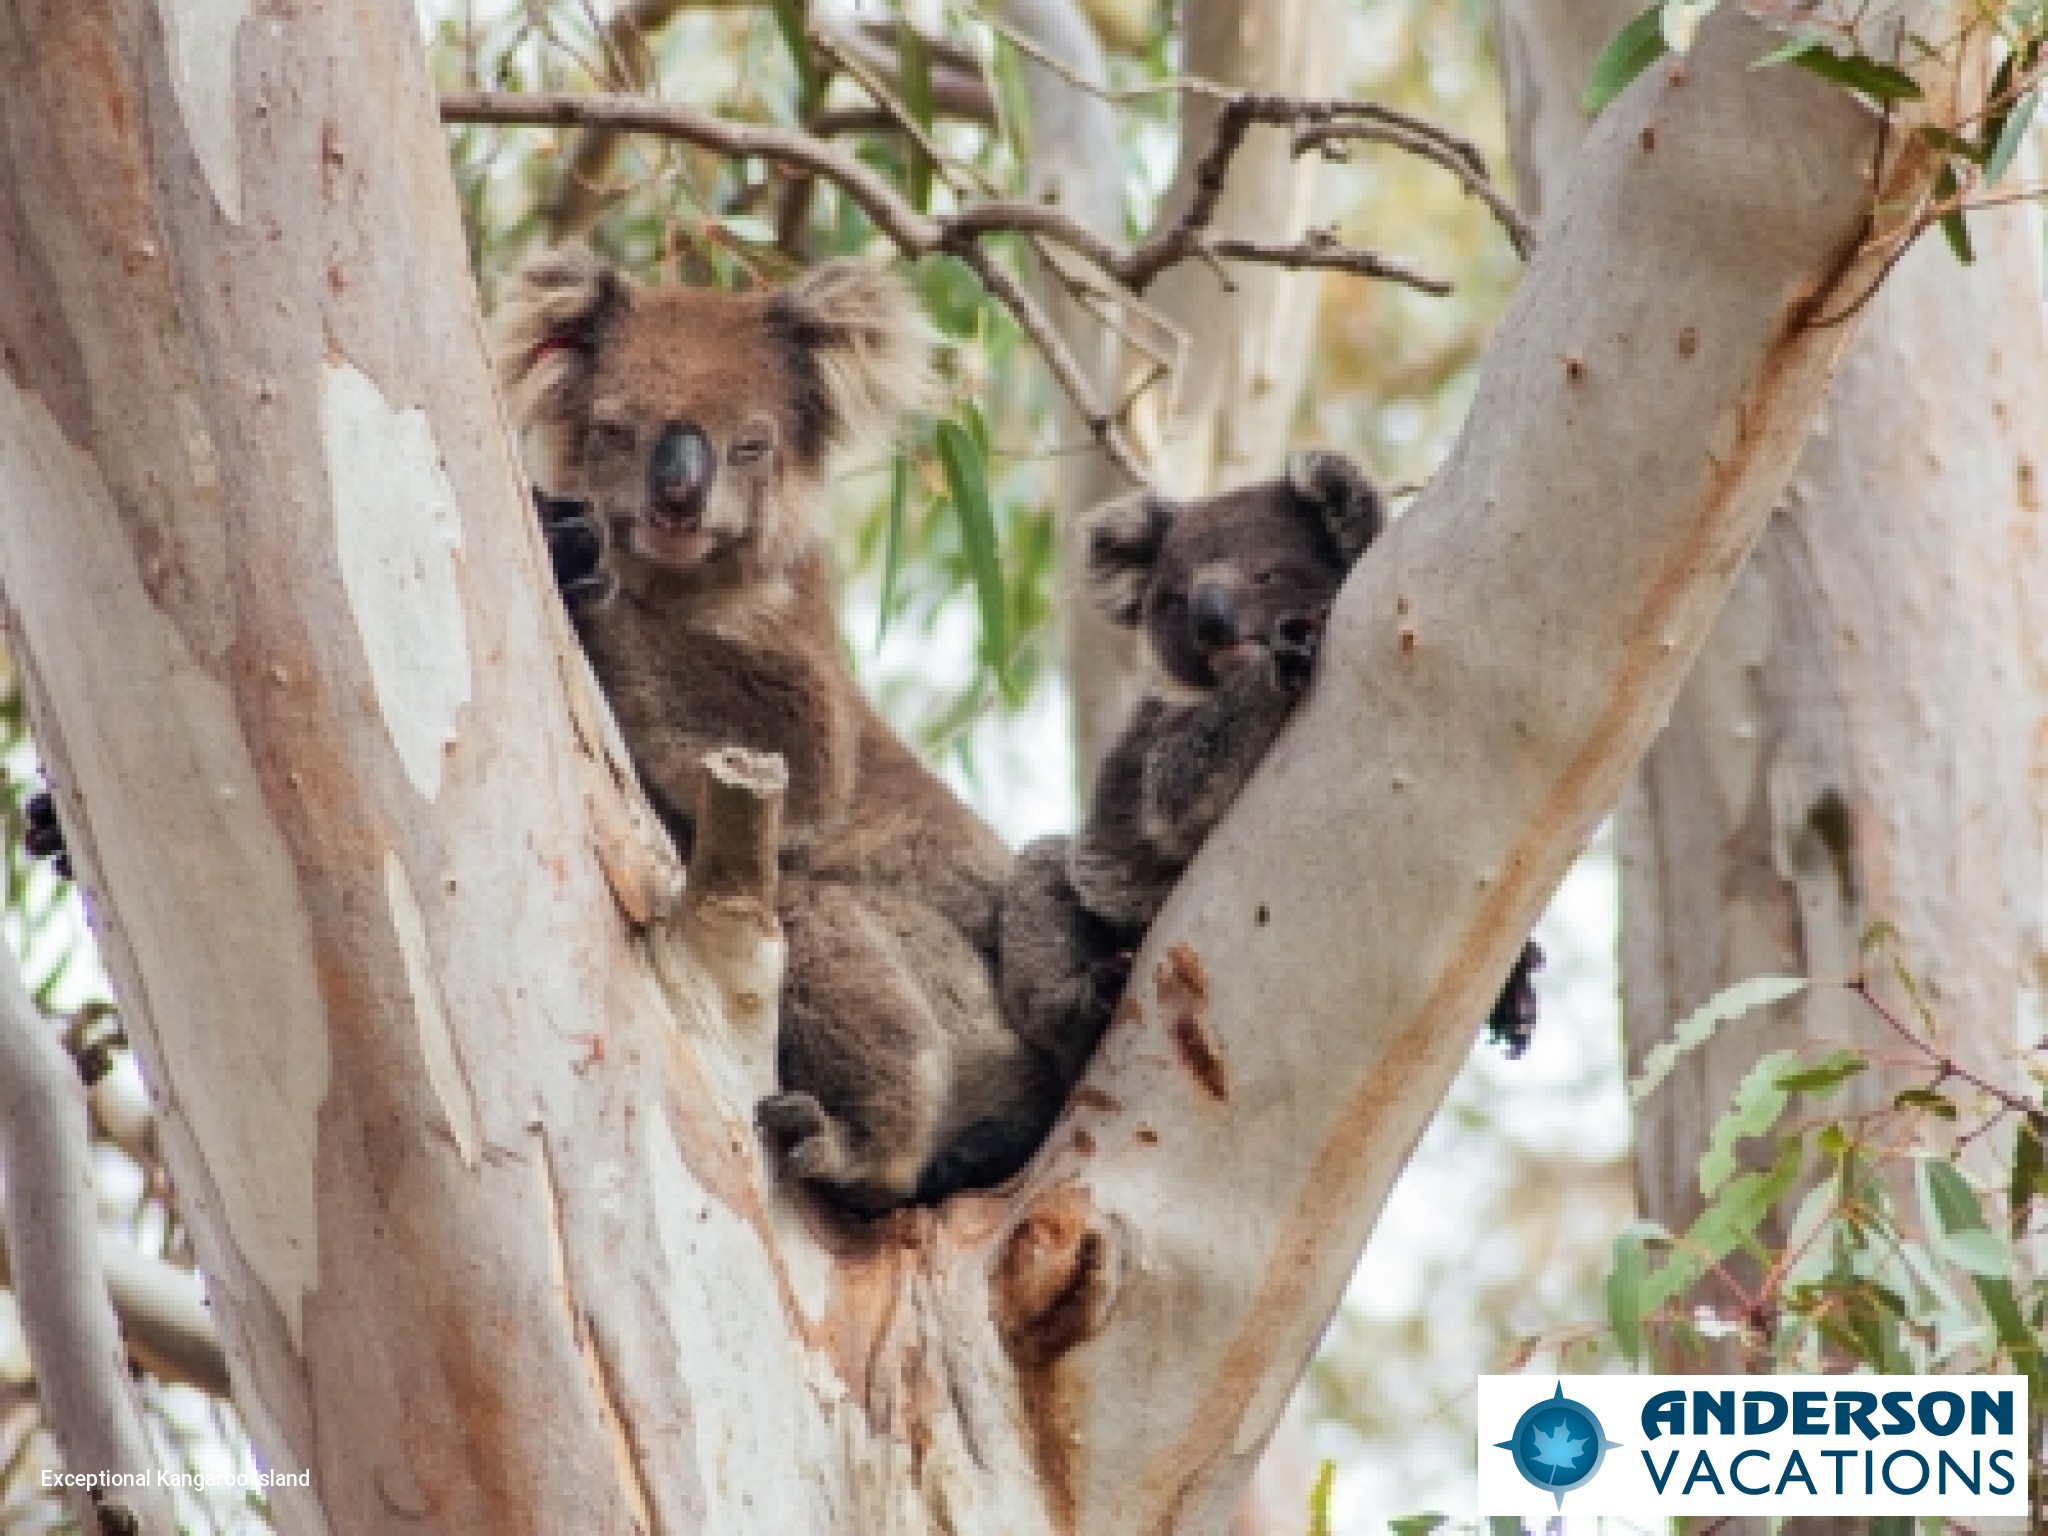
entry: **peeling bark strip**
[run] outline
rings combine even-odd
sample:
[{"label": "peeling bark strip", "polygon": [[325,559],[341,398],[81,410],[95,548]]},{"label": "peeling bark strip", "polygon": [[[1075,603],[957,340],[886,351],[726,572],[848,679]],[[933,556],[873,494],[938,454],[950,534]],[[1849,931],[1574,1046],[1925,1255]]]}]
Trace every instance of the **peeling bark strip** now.
[{"label": "peeling bark strip", "polygon": [[443,755],[456,741],[459,716],[472,697],[471,665],[456,566],[462,531],[456,499],[423,410],[394,410],[371,379],[353,366],[328,364],[322,374],[323,428],[341,574],[365,649],[384,722],[412,786],[430,803],[441,791]]}]

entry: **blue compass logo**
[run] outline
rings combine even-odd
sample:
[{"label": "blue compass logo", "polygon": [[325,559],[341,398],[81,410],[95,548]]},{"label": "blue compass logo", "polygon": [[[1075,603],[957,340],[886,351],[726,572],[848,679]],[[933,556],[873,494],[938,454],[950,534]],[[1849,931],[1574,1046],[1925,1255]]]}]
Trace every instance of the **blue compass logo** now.
[{"label": "blue compass logo", "polygon": [[1518,1473],[1530,1484],[1554,1495],[1561,1510],[1563,1495],[1589,1482],[1598,1473],[1606,1450],[1620,1445],[1607,1439],[1597,1417],[1585,1405],[1564,1397],[1561,1380],[1552,1398],[1540,1400],[1520,1415],[1511,1438],[1495,1446],[1511,1452]]}]

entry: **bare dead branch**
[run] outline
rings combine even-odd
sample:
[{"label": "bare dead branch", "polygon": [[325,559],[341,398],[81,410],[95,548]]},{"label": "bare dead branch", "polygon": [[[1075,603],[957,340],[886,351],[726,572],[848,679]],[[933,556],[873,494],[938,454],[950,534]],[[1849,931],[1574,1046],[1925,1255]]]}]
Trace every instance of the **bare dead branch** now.
[{"label": "bare dead branch", "polygon": [[703,758],[685,900],[694,907],[709,902],[749,901],[765,912],[773,912],[778,886],[782,807],[789,776],[781,757],[732,747],[710,752]]},{"label": "bare dead branch", "polygon": [[[101,1263],[83,1087],[75,1069],[30,997],[11,954],[0,955],[0,1170],[4,1170],[8,1197],[0,1213],[13,1263],[12,1281],[47,1423],[69,1469],[129,1473],[144,1479],[142,1486],[121,1489],[117,1500],[151,1532],[172,1530],[170,1502],[148,1484],[156,1466],[126,1371],[120,1334]],[[83,1530],[99,1528],[101,1511],[81,1493],[73,1502]]]},{"label": "bare dead branch", "polygon": [[1526,261],[1534,249],[1535,237],[1530,224],[1485,173],[1463,155],[1450,152],[1437,140],[1416,134],[1402,124],[1353,120],[1346,122],[1326,122],[1303,125],[1294,134],[1294,153],[1319,152],[1332,159],[1344,159],[1344,149],[1352,142],[1376,142],[1396,147],[1437,164],[1457,178],[1467,193],[1483,202],[1501,225],[1518,255]]}]

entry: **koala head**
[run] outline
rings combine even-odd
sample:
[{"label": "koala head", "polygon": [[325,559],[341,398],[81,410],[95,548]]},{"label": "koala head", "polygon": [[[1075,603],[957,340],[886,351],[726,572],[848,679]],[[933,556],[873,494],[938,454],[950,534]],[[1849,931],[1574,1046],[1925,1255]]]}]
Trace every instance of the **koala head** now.
[{"label": "koala head", "polygon": [[1086,522],[1088,575],[1093,597],[1112,622],[1140,630],[1162,679],[1183,689],[1208,690],[1270,646],[1276,624],[1291,618],[1321,622],[1353,562],[1382,530],[1385,511],[1378,491],[1357,464],[1335,453],[1307,452],[1292,457],[1286,476],[1185,504],[1146,492],[1100,507]]},{"label": "koala head", "polygon": [[537,259],[514,278],[493,320],[495,362],[515,423],[527,432],[534,472],[546,491],[592,500],[616,554],[685,574],[696,584],[715,586],[768,578],[785,571],[812,538],[830,453],[851,443],[886,437],[929,393],[929,331],[905,287],[886,273],[844,260],[823,265],[785,288],[731,294],[677,287],[645,288],[583,250],[561,250]]}]

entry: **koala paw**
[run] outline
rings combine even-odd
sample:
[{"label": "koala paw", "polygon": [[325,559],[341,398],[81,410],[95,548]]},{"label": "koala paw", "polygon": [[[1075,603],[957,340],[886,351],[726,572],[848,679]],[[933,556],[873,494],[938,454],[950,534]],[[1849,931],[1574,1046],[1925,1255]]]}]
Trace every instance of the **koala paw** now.
[{"label": "koala paw", "polygon": [[1092,1012],[1100,1021],[1107,1021],[1127,988],[1135,960],[1134,952],[1122,950],[1097,960],[1090,965],[1087,978]]},{"label": "koala paw", "polygon": [[1488,1018],[1487,1027],[1489,1039],[1502,1047],[1509,1059],[1520,1059],[1531,1042],[1538,1015],[1538,1000],[1533,977],[1545,964],[1545,956],[1532,939],[1527,942]]},{"label": "koala paw", "polygon": [[586,500],[551,496],[535,487],[532,492],[559,592],[572,613],[603,604],[615,592],[616,580],[604,566],[605,540],[591,503]]},{"label": "koala paw", "polygon": [[1291,694],[1298,694],[1305,690],[1313,674],[1321,641],[1321,622],[1303,615],[1281,619],[1275,626],[1270,647],[1276,676],[1282,687]]},{"label": "koala paw", "polygon": [[794,1178],[811,1183],[839,1183],[846,1177],[850,1164],[842,1130],[813,1095],[801,1092],[788,1092],[764,1098],[755,1107],[756,1124],[778,1147],[784,1167]]},{"label": "koala paw", "polygon": [[51,859],[51,867],[58,877],[65,880],[73,879],[72,865],[53,797],[47,789],[30,797],[24,806],[25,822],[23,845],[32,858]]}]

